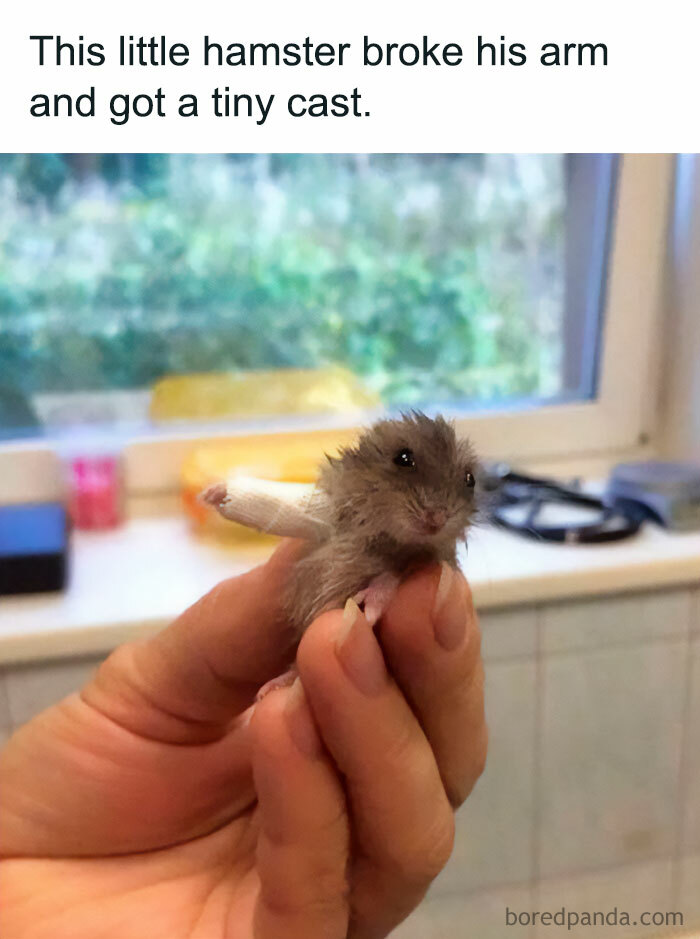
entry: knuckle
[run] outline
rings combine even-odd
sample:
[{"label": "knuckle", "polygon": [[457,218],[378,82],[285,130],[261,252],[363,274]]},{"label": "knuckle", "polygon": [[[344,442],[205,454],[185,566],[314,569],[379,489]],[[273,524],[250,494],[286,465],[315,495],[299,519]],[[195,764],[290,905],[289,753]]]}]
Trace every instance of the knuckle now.
[{"label": "knuckle", "polygon": [[117,690],[121,698],[135,699],[142,703],[152,703],[143,686],[143,671],[140,656],[145,644],[143,640],[133,640],[118,647],[102,662],[94,674],[92,682],[82,689],[82,695],[91,702],[95,691],[104,695],[112,695]]},{"label": "knuckle", "polygon": [[443,869],[451,856],[454,846],[455,830],[454,819],[451,813],[449,824],[444,825],[438,835],[432,839],[429,845],[426,849],[423,872],[430,880],[434,879]]},{"label": "knuckle", "polygon": [[346,805],[344,801],[324,818],[318,820],[315,835],[319,843],[328,844],[342,845],[345,852],[349,849],[350,839],[350,825]]},{"label": "knuckle", "polygon": [[121,673],[127,666],[132,667],[135,656],[142,643],[138,641],[132,640],[121,645],[111,652],[107,658],[98,667],[97,674],[102,677],[107,675],[111,677],[113,673]]},{"label": "knuckle", "polygon": [[350,888],[345,855],[316,843],[301,843],[294,833],[265,825],[261,830],[258,845],[258,862],[261,866],[261,892],[266,906],[281,916],[293,916],[312,913],[316,916],[323,916],[349,907]]},{"label": "knuckle", "polygon": [[403,774],[412,768],[418,776],[424,772],[423,761],[417,760],[416,747],[416,740],[411,725],[407,721],[399,724],[390,738],[386,740],[383,761],[389,773],[389,766],[398,774]]},{"label": "knuckle", "polygon": [[299,915],[316,920],[334,920],[347,914],[349,906],[350,892],[346,878],[329,871],[315,871],[305,890],[297,884],[290,889],[285,889],[278,883],[273,886],[264,884],[261,893],[261,897],[266,907],[279,918],[294,918]]},{"label": "knuckle", "polygon": [[339,870],[335,867],[328,866],[324,870],[314,872],[315,885],[308,905],[321,912],[335,911],[339,906],[348,907],[350,899],[350,886],[344,872]]},{"label": "knuckle", "polygon": [[446,809],[422,834],[420,838],[416,840],[393,858],[394,873],[404,882],[416,889],[423,889],[435,879],[445,866],[451,855],[453,849],[455,833],[454,813]]},{"label": "knuckle", "polygon": [[434,826],[418,852],[414,855],[409,871],[411,875],[411,880],[421,883],[430,883],[442,871],[450,857],[453,849],[455,832],[454,818],[451,812],[439,823]]}]

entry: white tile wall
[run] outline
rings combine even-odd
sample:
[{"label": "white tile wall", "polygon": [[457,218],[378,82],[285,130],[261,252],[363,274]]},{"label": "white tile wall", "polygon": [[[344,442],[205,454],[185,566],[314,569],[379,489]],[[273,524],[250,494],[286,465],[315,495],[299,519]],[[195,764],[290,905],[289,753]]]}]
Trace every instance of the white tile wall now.
[{"label": "white tile wall", "polygon": [[[539,884],[536,908],[541,911],[555,912],[564,908],[566,914],[579,914],[579,925],[572,919],[573,928],[556,924],[538,925],[535,931],[535,939],[554,939],[564,936],[574,939],[610,939],[614,936],[624,939],[634,936],[658,937],[658,928],[641,925],[638,918],[645,913],[667,912],[672,909],[672,865],[670,861],[658,861],[618,869],[614,871],[607,870],[571,878],[557,879]],[[585,912],[591,913],[599,912],[609,917],[608,922],[602,925],[592,917],[587,925],[582,922]],[[622,912],[628,913],[630,927],[623,926]],[[618,925],[613,925],[616,908]]]},{"label": "white tile wall", "polygon": [[91,657],[13,667],[6,671],[6,686],[11,722],[15,726],[25,722],[45,708],[78,689],[90,678],[102,657]]},{"label": "white tile wall", "polygon": [[700,587],[692,591],[691,616],[691,624],[690,622],[691,635],[695,636],[700,635]]},{"label": "white tile wall", "polygon": [[548,877],[672,854],[675,840],[687,644],[677,639],[631,647],[549,657],[544,661],[542,746],[540,874]]},{"label": "white tile wall", "polygon": [[535,661],[507,662],[486,665],[486,709],[489,728],[489,750],[486,769],[473,792],[457,815],[457,832],[453,856],[434,886],[434,892],[451,892],[513,882],[527,882],[533,875],[533,833],[535,746]]},{"label": "white tile wall", "polygon": [[392,939],[506,939],[533,939],[533,930],[528,926],[507,926],[506,921],[506,910],[525,912],[534,909],[529,886],[512,886],[493,891],[483,891],[470,895],[433,898],[431,894],[412,915],[397,929],[391,933]]},{"label": "white tile wall", "polygon": [[693,926],[700,930],[700,853],[682,859],[679,866],[679,889],[676,904],[672,906],[672,910],[677,910],[683,914],[685,926]]},{"label": "white tile wall", "polygon": [[489,661],[519,656],[534,656],[536,652],[537,638],[536,633],[538,612],[535,607],[526,607],[522,609],[488,610],[478,615],[482,633],[482,651],[485,661]]},{"label": "white tile wall", "polygon": [[686,589],[601,597],[590,600],[548,605],[542,609],[542,652],[569,651],[618,644],[633,644],[657,638],[672,637],[684,638],[688,635],[692,601],[691,591]]},{"label": "white tile wall", "polygon": [[[686,771],[684,786],[686,800],[683,824],[682,848],[685,853],[700,852],[700,639],[695,639],[691,644],[690,690],[689,689],[686,737]],[[700,879],[697,892],[700,893]]]},{"label": "white tile wall", "polygon": [[0,669],[0,729],[11,726],[11,718],[6,685],[6,674],[5,670]]}]

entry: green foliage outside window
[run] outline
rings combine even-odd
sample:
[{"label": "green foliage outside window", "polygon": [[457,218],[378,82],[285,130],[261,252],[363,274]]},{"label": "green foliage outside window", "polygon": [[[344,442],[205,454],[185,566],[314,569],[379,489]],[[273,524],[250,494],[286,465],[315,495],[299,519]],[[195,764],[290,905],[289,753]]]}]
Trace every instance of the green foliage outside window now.
[{"label": "green foliage outside window", "polygon": [[561,350],[565,197],[563,158],[555,155],[36,155],[0,156],[0,384],[23,393],[142,388],[166,374],[338,363],[348,366],[390,404],[451,401],[487,402],[508,397],[546,396],[558,393]]}]

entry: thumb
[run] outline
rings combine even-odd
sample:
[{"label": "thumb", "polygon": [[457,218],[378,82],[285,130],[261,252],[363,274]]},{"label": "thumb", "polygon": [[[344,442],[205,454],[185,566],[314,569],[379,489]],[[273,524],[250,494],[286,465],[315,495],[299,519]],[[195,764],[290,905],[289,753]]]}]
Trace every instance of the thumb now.
[{"label": "thumb", "polygon": [[294,564],[303,549],[303,542],[288,540],[280,545],[265,564],[237,577],[222,582],[182,614],[172,625],[151,638],[119,647],[99,669],[93,682],[83,690],[83,699],[135,733],[175,742],[193,742],[219,736],[223,727],[252,702],[260,685],[284,670],[292,657],[296,638],[286,620],[283,607],[284,590]]}]

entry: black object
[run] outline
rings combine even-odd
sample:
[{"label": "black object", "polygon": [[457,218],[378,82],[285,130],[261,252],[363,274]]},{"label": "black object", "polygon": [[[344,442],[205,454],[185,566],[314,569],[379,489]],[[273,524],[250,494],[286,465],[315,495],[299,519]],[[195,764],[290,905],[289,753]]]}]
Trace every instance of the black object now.
[{"label": "black object", "polygon": [[58,503],[12,505],[0,507],[0,595],[21,594],[60,590],[65,588],[67,573],[68,522],[65,508]]},{"label": "black object", "polygon": [[[481,482],[488,495],[488,514],[494,524],[522,535],[540,540],[571,544],[600,543],[621,540],[637,533],[646,514],[634,506],[613,504],[603,499],[583,492],[577,482],[566,485],[549,478],[532,476],[511,470],[506,464],[495,464],[485,469]],[[553,504],[572,506],[588,510],[590,517],[584,522],[570,522],[548,525],[539,518],[546,506]],[[514,509],[519,510],[520,519],[516,519]]]}]

